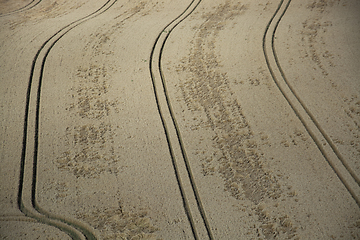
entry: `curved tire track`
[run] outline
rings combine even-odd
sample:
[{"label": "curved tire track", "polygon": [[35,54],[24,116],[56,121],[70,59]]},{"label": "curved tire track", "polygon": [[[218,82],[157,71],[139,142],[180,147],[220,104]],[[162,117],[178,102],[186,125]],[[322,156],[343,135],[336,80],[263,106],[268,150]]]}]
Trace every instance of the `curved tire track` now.
[{"label": "curved tire track", "polygon": [[[199,239],[198,231],[201,226],[196,226],[192,213],[200,214],[203,223],[206,230],[206,234],[209,239],[214,239],[213,235],[202,204],[191,169],[182,140],[179,128],[171,105],[166,86],[166,82],[162,71],[161,60],[166,42],[173,30],[190,15],[191,15],[201,2],[201,0],[193,0],[182,13],[163,28],[156,39],[150,55],[149,66],[153,87],[154,93],[159,114],[161,119],[165,134],[174,170],[183,202],[184,208],[192,230],[195,239]],[[182,158],[187,174],[187,179],[182,178],[180,172],[177,158]],[[192,212],[187,194],[195,198],[197,209]],[[190,182],[192,192],[188,191],[184,188],[183,180]],[[157,67],[152,66],[157,63]],[[162,91],[158,89],[162,87]]]},{"label": "curved tire track", "polygon": [[[275,37],[276,31],[282,18],[285,14],[290,5],[291,0],[287,0],[285,5],[284,0],[281,0],[274,14],[267,25],[263,37],[263,50],[267,66],[276,85],[307,131],[328,163],[354,199],[360,208],[360,179],[353,171],[342,156],[330,138],[326,133],[298,95],[287,79],[281,66],[276,52],[275,43]],[[271,37],[268,37],[268,33],[271,28],[272,30]],[[275,23],[274,19],[277,17],[279,18]],[[266,45],[270,42],[271,48]]]},{"label": "curved tire track", "polygon": [[[54,34],[46,41],[42,45],[37,52],[33,60],[27,89],[24,121],[23,136],[19,185],[17,203],[19,208],[25,215],[45,224],[56,227],[65,232],[74,239],[96,239],[95,235],[90,227],[77,220],[67,218],[50,213],[43,209],[39,205],[36,200],[37,167],[38,163],[39,133],[40,114],[41,92],[44,70],[47,58],[51,50],[60,39],[70,31],[84,22],[89,20],[105,12],[115,4],[118,0],[109,0],[94,12],[69,24],[62,28]],[[33,151],[27,150],[33,148]]]},{"label": "curved tire track", "polygon": [[42,0],[34,0],[32,1],[26,5],[16,10],[14,10],[8,13],[0,14],[0,17],[8,16],[9,15],[22,12],[28,10],[32,9],[33,8],[41,2]]}]

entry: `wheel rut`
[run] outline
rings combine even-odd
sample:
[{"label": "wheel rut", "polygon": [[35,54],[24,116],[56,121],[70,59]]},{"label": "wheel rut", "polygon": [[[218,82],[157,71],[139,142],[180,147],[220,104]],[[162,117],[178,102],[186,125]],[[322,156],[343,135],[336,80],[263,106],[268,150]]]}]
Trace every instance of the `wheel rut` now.
[{"label": "wheel rut", "polygon": [[65,36],[70,31],[84,22],[94,18],[104,13],[115,4],[118,0],[108,0],[98,9],[92,13],[69,24],[59,30],[46,41],[42,45],[38,50],[33,60],[29,78],[24,118],[23,141],[19,183],[18,194],[18,208],[27,216],[45,224],[58,228],[66,233],[74,239],[96,239],[95,235],[90,227],[74,219],[67,218],[53,214],[45,210],[37,203],[36,196],[38,158],[39,142],[39,132],[41,101],[41,95],[43,76],[47,58],[51,50],[61,38]]},{"label": "wheel rut", "polygon": [[267,66],[276,85],[282,94],[313,140],[317,147],[340,180],[344,185],[356,202],[359,207],[360,205],[360,179],[351,168],[337,148],[334,143],[311,112],[291,85],[288,80],[280,64],[279,58],[277,55],[275,43],[275,35],[279,25],[288,8],[289,8],[292,0],[281,0],[274,14],[268,23],[263,36],[263,50]]},{"label": "wheel rut", "polygon": [[[269,219],[269,214],[264,211],[264,200],[281,200],[284,195],[292,195],[280,185],[280,180],[264,167],[263,154],[256,141],[256,137],[251,126],[251,119],[246,117],[240,101],[234,96],[227,75],[221,68],[221,61],[215,50],[217,38],[227,22],[242,14],[247,10],[247,6],[235,1],[225,1],[202,15],[202,21],[195,29],[194,37],[190,43],[190,53],[177,67],[176,71],[184,71],[187,79],[180,83],[178,91],[185,101],[186,107],[193,112],[201,112],[205,125],[211,132],[213,146],[217,156],[209,160],[201,160],[204,176],[216,173],[222,179],[225,192],[234,202],[248,201],[251,206],[266,238],[277,237],[282,232],[290,238],[296,236],[296,231],[287,215],[276,220],[281,224],[276,229]],[[27,89],[24,118],[20,172],[20,177],[18,185],[17,206],[23,215],[0,216],[0,221],[39,223],[59,229],[73,239],[96,239],[100,238],[94,229],[107,231],[107,224],[115,219],[123,220],[129,225],[118,226],[112,225],[114,232],[132,228],[135,221],[148,224],[147,213],[131,214],[123,210],[119,201],[119,208],[110,208],[105,211],[97,211],[72,218],[52,213],[41,205],[40,162],[41,157],[42,107],[46,90],[44,82],[48,59],[57,43],[71,31],[83,23],[105,13],[120,0],[107,0],[99,9],[61,28],[41,45],[33,59]],[[185,135],[177,121],[176,103],[172,102],[170,84],[164,70],[165,55],[170,38],[176,28],[199,9],[204,0],[187,0],[189,3],[184,11],[161,29],[152,46],[148,65],[151,83],[150,98],[154,95],[162,126],[160,133],[165,135],[167,146],[161,148],[169,152],[170,156],[166,155],[170,167],[166,169],[176,181],[181,198],[179,212],[184,213],[185,225],[189,230],[187,235],[196,239],[213,239],[218,232],[212,213],[203,202],[207,204],[200,188],[194,166],[187,153]],[[261,59],[265,58],[266,66],[277,88],[282,95],[280,99],[284,99],[304,127],[319,151],[342,183],[354,200],[360,207],[360,180],[315,116],[308,108],[287,77],[276,48],[276,32],[291,5],[292,0],[279,0],[278,6],[267,24],[268,18],[264,21],[267,25],[264,32],[260,50]],[[58,169],[70,172],[77,178],[92,177],[111,172],[116,166],[116,161],[112,154],[99,157],[97,150],[101,149],[107,152],[113,151],[113,130],[110,124],[102,123],[98,125],[88,123],[67,128],[65,134],[74,137],[64,141],[71,147],[73,142],[75,147],[59,157],[56,162]],[[104,96],[107,86],[106,82],[87,80],[79,83],[79,88],[71,89],[73,96],[73,104],[67,109],[71,113],[76,112],[82,119],[99,119],[109,114],[116,106],[116,102],[108,101]],[[116,29],[126,20],[139,12],[145,3],[141,2],[139,6],[131,10],[128,17],[110,28],[106,27],[102,36],[93,36],[99,48],[94,48],[94,55],[100,55],[106,52],[100,47],[108,41],[107,35],[114,34]],[[105,64],[102,66],[92,65],[88,68],[78,68],[76,75],[79,79],[90,77],[106,76]],[[33,0],[22,8],[0,15],[2,17],[28,10],[39,4],[42,0]],[[155,227],[148,225],[150,234],[158,230]],[[94,147],[92,152],[87,152],[89,143]],[[258,85],[258,79],[250,84]],[[104,166],[100,158],[109,164]],[[84,49],[89,50],[91,44]]]},{"label": "wheel rut", "polygon": [[7,13],[0,14],[0,17],[4,17],[10,15],[23,12],[31,9],[37,6],[42,0],[32,0],[31,2],[24,6],[20,8]]},{"label": "wheel rut", "polygon": [[[211,228],[206,215],[195,181],[186,153],[179,128],[176,119],[168,94],[165,77],[162,70],[162,56],[166,42],[173,30],[183,21],[194,12],[201,2],[201,0],[193,0],[181,14],[162,29],[154,43],[150,56],[149,66],[154,92],[159,114],[163,125],[174,170],[176,177],[183,201],[184,208],[190,224],[195,239],[202,239],[205,237],[214,240]],[[180,173],[183,172],[180,168],[186,169],[186,173]],[[185,185],[191,185],[191,189],[185,187]],[[197,224],[199,221],[203,223],[203,225]]]}]

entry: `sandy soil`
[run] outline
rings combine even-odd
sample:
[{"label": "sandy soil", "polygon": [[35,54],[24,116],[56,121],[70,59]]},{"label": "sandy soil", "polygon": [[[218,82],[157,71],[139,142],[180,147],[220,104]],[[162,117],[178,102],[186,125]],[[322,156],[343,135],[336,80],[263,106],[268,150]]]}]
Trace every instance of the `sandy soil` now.
[{"label": "sandy soil", "polygon": [[360,2],[356,0],[244,0],[240,1],[226,0],[110,0],[4,1],[0,2],[0,65],[1,69],[0,108],[1,131],[0,136],[0,239],[360,239],[360,14]]}]

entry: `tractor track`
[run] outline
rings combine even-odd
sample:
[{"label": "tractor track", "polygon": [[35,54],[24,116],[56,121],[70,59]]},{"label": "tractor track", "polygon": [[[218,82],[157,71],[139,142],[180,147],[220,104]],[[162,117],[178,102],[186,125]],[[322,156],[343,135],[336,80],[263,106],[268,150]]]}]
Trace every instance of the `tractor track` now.
[{"label": "tractor track", "polygon": [[18,190],[17,203],[19,210],[27,216],[40,222],[60,229],[74,239],[97,239],[91,228],[77,220],[67,218],[53,214],[41,208],[36,200],[37,171],[38,161],[39,135],[40,113],[41,95],[43,76],[47,58],[51,50],[61,38],[65,36],[70,31],[84,22],[96,17],[110,9],[118,0],[109,0],[94,12],[67,25],[59,30],[43,43],[33,59],[28,85],[26,97],[26,102],[24,118],[23,137],[20,171],[19,186]]},{"label": "tractor track", "polygon": [[0,13],[0,17],[2,17],[17,13],[18,13],[29,10],[33,8],[39,4],[42,0],[34,0],[32,1],[26,5],[20,8],[7,13],[1,14]]},{"label": "tractor track", "polygon": [[[22,148],[17,200],[18,209],[26,216],[0,216],[0,221],[16,221],[37,222],[60,229],[73,239],[97,239],[98,237],[91,227],[81,221],[51,213],[41,207],[37,201],[38,157],[39,149],[41,102],[43,79],[48,57],[55,45],[68,33],[79,25],[104,13],[115,4],[118,0],[108,0],[98,10],[63,27],[44,42],[38,50],[33,59],[27,88],[23,130]],[[162,58],[167,41],[175,28],[192,14],[203,0],[192,0],[184,11],[165,26],[157,36],[152,47],[149,60],[149,68],[154,96],[166,139],[175,176],[182,199],[184,210],[191,228],[194,239],[214,239],[211,227],[204,208],[190,164],[169,95],[162,65]],[[275,36],[281,21],[291,4],[292,0],[280,0],[277,8],[267,24],[263,35],[262,48],[267,67],[275,84],[310,136],[329,165],[360,208],[360,179],[350,167],[329,136],[311,112],[288,80],[280,63],[276,50]],[[39,4],[43,0],[33,0],[22,8],[0,15],[2,17],[28,10]]]},{"label": "tractor track", "polygon": [[[313,140],[319,150],[335,173],[351,195],[360,208],[360,180],[359,178],[350,167],[331,139],[301,99],[289,82],[281,66],[276,52],[275,41],[275,35],[280,22],[285,14],[291,3],[291,0],[281,0],[274,14],[267,25],[263,37],[263,50],[266,63],[272,77],[277,87]],[[278,18],[276,22],[274,18]]]},{"label": "tractor track", "polygon": [[[152,83],[158,111],[161,119],[169,150],[175,174],[185,210],[188,219],[195,239],[202,239],[199,236],[198,229],[201,226],[196,226],[192,213],[197,212],[200,214],[203,223],[206,230],[206,236],[210,239],[214,239],[209,222],[206,216],[205,210],[202,203],[189,162],[176,119],[169,97],[166,85],[166,81],[162,69],[162,56],[166,42],[173,30],[183,21],[189,16],[191,15],[201,2],[201,0],[193,0],[181,14],[165,26],[158,35],[153,46],[150,56],[149,65]],[[179,160],[182,159],[186,169],[188,179],[191,186],[191,192],[185,190],[183,182],[179,169]],[[188,197],[186,196],[193,195],[198,210],[191,209]],[[175,148],[179,150],[181,154],[176,154]],[[157,67],[153,66],[157,63]]]}]

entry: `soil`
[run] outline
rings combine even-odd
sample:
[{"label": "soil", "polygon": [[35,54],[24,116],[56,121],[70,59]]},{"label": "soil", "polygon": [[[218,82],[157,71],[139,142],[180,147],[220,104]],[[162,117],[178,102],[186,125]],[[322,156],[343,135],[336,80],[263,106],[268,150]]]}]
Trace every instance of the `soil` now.
[{"label": "soil", "polygon": [[337,239],[360,239],[360,14],[360,2],[356,0],[241,0],[104,0],[10,1],[0,0],[0,121],[0,239]]}]

